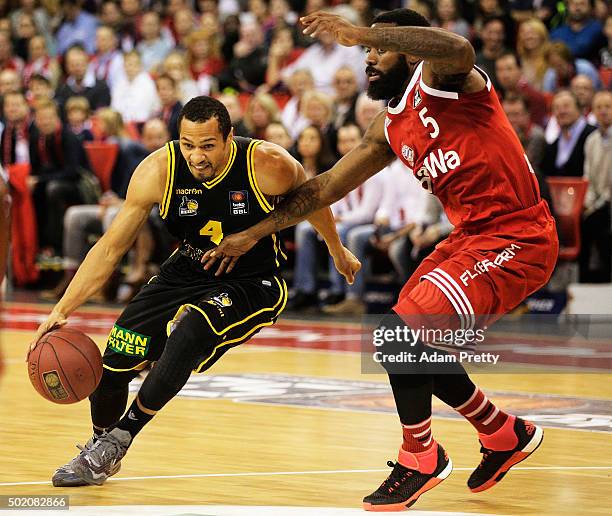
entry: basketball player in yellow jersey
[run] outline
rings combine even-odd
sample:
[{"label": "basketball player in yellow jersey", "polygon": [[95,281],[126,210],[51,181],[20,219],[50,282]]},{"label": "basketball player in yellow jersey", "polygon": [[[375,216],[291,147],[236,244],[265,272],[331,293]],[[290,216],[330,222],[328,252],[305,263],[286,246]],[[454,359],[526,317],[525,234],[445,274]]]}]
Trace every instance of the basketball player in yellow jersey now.
[{"label": "basketball player in yellow jersey", "polygon": [[[53,474],[53,485],[63,487],[102,483],[118,471],[122,459],[135,436],[154,415],[182,389],[192,371],[204,372],[229,349],[247,340],[263,327],[273,324],[285,306],[288,289],[278,271],[284,255],[278,235],[271,235],[245,255],[229,276],[220,278],[205,270],[200,261],[205,252],[220,242],[224,235],[255,224],[273,210],[275,199],[292,191],[307,180],[302,166],[282,148],[270,143],[233,136],[229,115],[223,103],[209,97],[195,97],[184,106],[179,117],[179,141],[169,142],[142,162],[133,174],[124,205],[109,229],[89,252],[64,295],[38,330],[31,350],[43,334],[64,324],[71,313],[102,287],[133,242],[154,204],[159,203],[161,216],[171,233],[181,240],[179,248],[162,266],[160,274],[149,281],[123,311],[110,333],[103,361],[104,369],[100,384],[90,398],[94,434],[77,457]],[[351,283],[360,265],[357,259],[341,245],[330,210],[324,208],[309,219],[324,239],[339,271]],[[128,384],[150,362],[156,362],[127,413]]]}]

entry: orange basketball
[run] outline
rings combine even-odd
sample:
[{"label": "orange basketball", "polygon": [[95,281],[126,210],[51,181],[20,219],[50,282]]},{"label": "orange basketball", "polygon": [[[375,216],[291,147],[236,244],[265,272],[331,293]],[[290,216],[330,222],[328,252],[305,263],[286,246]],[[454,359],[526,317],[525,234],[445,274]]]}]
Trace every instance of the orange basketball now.
[{"label": "orange basketball", "polygon": [[55,403],[64,404],[76,403],[88,397],[96,388],[102,376],[102,358],[98,348],[91,338],[78,330],[67,328],[61,328],[44,335],[28,358],[28,372],[30,380],[35,389],[46,399]]}]

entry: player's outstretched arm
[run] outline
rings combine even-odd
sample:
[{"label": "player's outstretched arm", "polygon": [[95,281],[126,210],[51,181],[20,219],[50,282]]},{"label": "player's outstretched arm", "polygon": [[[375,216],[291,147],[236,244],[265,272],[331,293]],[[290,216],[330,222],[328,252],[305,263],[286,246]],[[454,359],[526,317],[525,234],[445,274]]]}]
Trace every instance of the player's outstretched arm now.
[{"label": "player's outstretched arm", "polygon": [[[378,27],[357,27],[338,15],[319,11],[308,15],[300,19],[305,28],[304,33],[314,37],[323,32],[331,33],[337,42],[346,46],[361,45],[367,47],[406,54],[425,61],[423,72],[424,81],[431,86],[438,87],[447,83],[462,83],[473,68],[475,61],[475,51],[468,40],[449,31],[440,28],[411,26],[407,27],[388,26]],[[485,85],[480,75],[474,75],[475,84],[467,86],[469,90],[479,90]]]},{"label": "player's outstretched arm", "polygon": [[[277,145],[267,142],[263,142],[256,147],[254,155],[254,171],[257,182],[262,192],[268,197],[287,196],[308,180],[302,165],[284,149]],[[329,207],[324,207],[313,212],[307,219],[323,238],[338,270],[346,279],[349,283],[353,283],[355,273],[360,269],[361,265],[351,252],[343,246],[338,235],[333,215]],[[222,258],[215,275],[219,275],[232,270],[238,258],[237,256]],[[214,265],[214,260],[206,261],[204,268],[208,270]]]},{"label": "player's outstretched arm", "polygon": [[148,157],[137,167],[131,179],[125,201],[108,230],[89,251],[63,296],[55,306],[47,320],[40,325],[29,350],[33,350],[40,337],[51,330],[64,325],[68,316],[77,308],[103,287],[123,256],[131,247],[139,232],[149,215],[154,203],[159,202],[163,195],[166,161],[165,150],[161,149]]},{"label": "player's outstretched arm", "polygon": [[341,159],[330,170],[307,181],[286,196],[268,217],[244,231],[224,238],[218,247],[205,253],[202,261],[207,264],[210,259],[214,260],[227,257],[240,256],[252,248],[259,239],[296,224],[322,208],[329,206],[338,200],[389,164],[395,157],[384,136],[384,124],[385,112],[381,111],[375,118],[366,132],[361,143]]}]

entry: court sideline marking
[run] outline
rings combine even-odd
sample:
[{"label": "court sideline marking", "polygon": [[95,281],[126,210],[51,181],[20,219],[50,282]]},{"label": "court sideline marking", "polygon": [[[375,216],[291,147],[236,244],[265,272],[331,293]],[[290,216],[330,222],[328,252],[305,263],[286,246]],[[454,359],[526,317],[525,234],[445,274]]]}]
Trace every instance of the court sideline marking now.
[{"label": "court sideline marking", "polygon": [[[364,473],[384,472],[388,472],[389,468],[383,469],[363,469],[341,470],[328,470],[294,471],[259,472],[219,473],[197,474],[163,475],[114,478],[107,480],[111,482],[131,481],[138,480],[169,479],[194,478],[221,477],[238,477],[261,476],[296,475],[329,474]],[[612,465],[607,466],[536,466],[514,467],[512,471],[522,470],[612,470]],[[50,481],[17,482],[0,482],[0,487],[5,486],[34,485],[49,485]],[[453,471],[471,471],[475,468],[461,467],[455,467]]]}]

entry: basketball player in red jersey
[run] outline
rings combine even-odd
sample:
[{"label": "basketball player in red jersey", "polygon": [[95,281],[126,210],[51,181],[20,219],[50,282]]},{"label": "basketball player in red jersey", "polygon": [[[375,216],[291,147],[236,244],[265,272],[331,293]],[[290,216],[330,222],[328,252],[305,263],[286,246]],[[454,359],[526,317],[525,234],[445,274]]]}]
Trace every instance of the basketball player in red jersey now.
[{"label": "basketball player in red jersey", "polygon": [[[517,306],[526,296],[543,286],[551,275],[559,252],[555,224],[546,203],[541,199],[533,170],[499,103],[487,74],[474,66],[474,50],[466,39],[444,30],[430,27],[426,19],[412,10],[400,9],[377,15],[371,28],[355,27],[339,16],[319,11],[302,18],[306,33],[315,36],[328,31],[341,45],[362,45],[367,48],[366,71],[369,80],[368,95],[376,99],[392,99],[387,110],[376,117],[359,145],[329,170],[298,187],[269,217],[245,231],[228,237],[202,259],[206,269],[220,259],[217,275],[231,269],[237,258],[264,236],[296,223],[313,211],[336,201],[398,157],[411,169],[424,188],[438,196],[456,230],[426,258],[402,290],[393,311],[380,323],[387,328],[402,324],[415,314],[426,323],[448,313],[457,328],[474,329],[479,315],[490,322]],[[494,486],[512,466],[529,456],[542,442],[542,429],[496,407],[472,382],[459,362],[449,374],[430,373],[425,367],[409,374],[398,374],[387,369],[403,430],[403,442],[391,474],[376,491],[364,499],[364,509],[375,511],[403,510],[449,475],[453,464],[430,431],[432,393],[463,415],[476,428],[483,458],[468,480],[468,487],[476,493]]]}]

